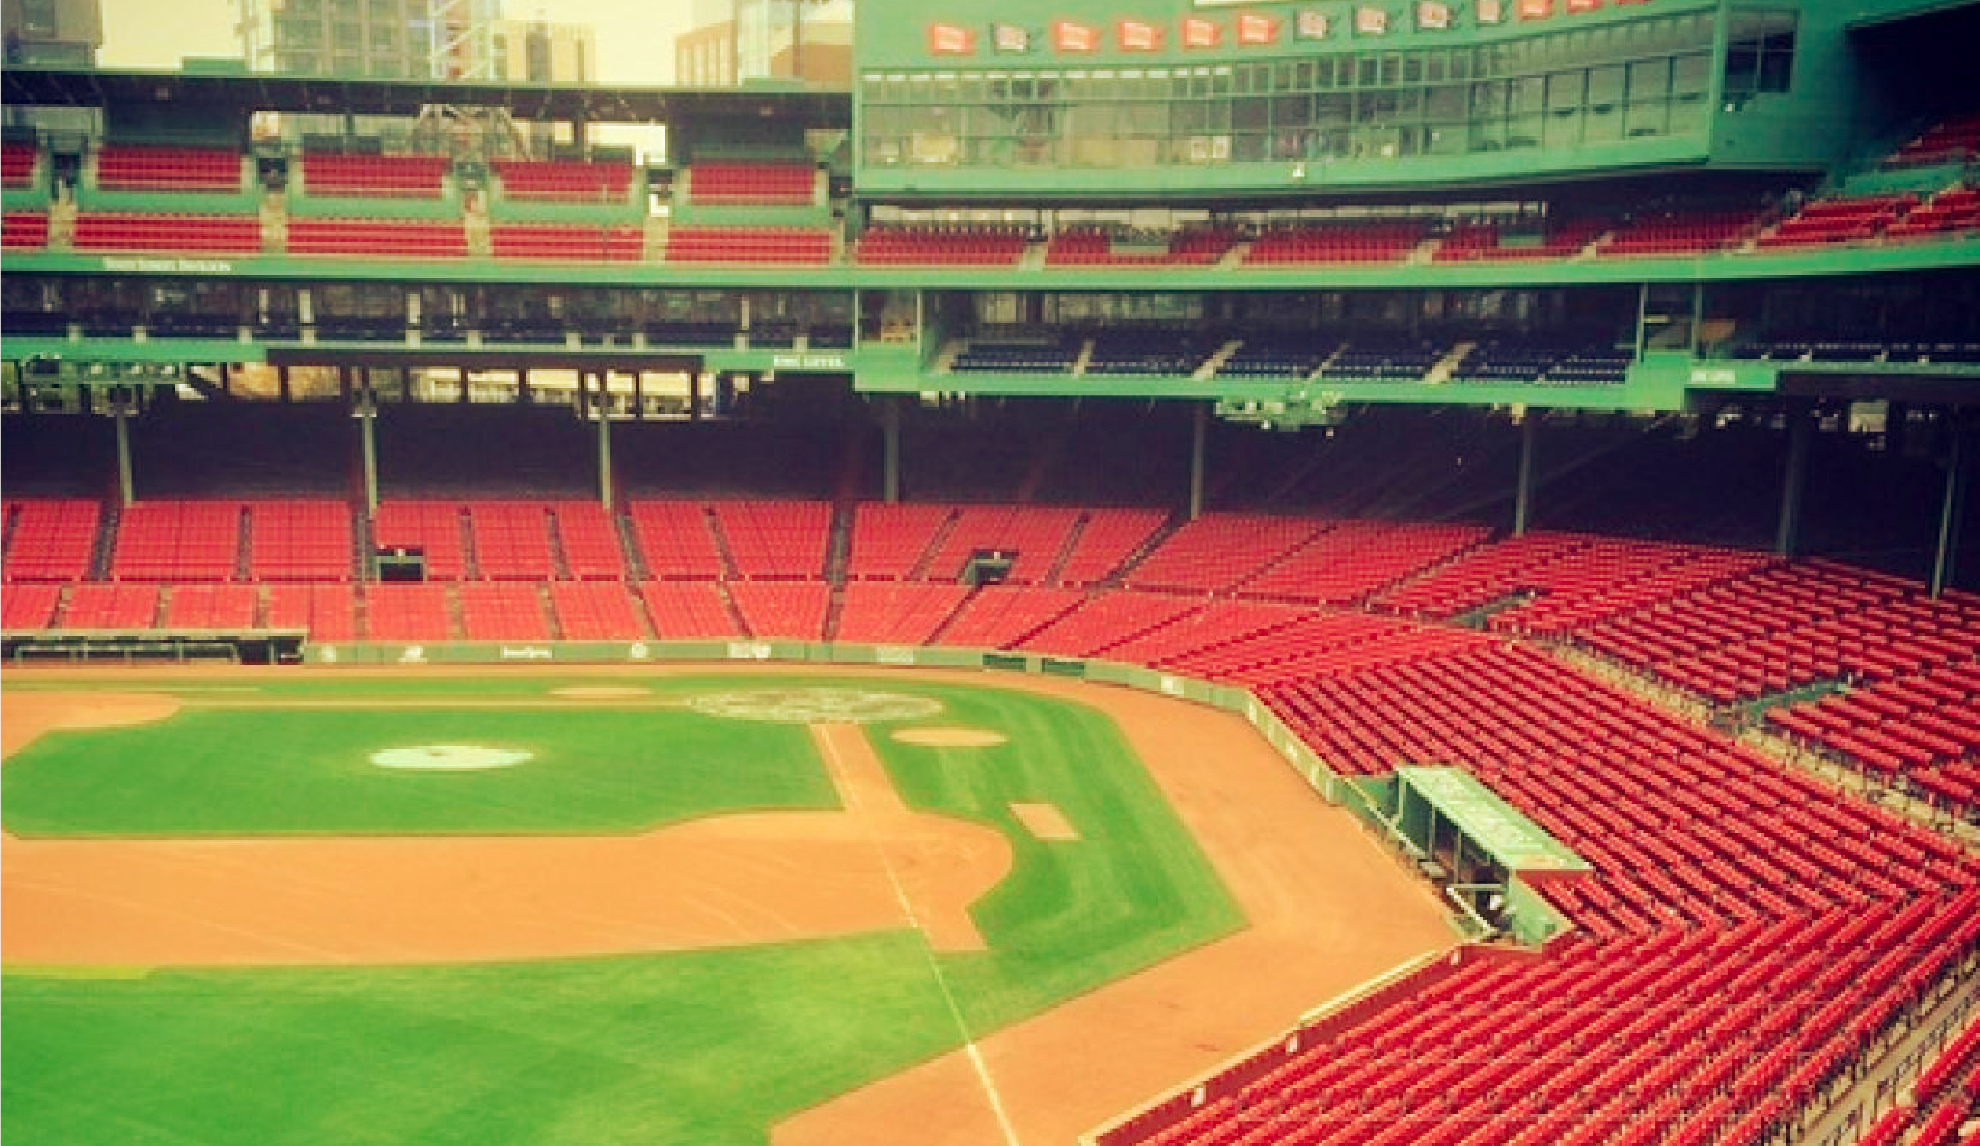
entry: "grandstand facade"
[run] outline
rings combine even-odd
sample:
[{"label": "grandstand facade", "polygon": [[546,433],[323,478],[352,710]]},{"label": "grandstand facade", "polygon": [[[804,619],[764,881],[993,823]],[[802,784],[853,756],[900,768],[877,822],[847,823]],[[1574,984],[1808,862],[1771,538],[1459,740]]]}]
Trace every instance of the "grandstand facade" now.
[{"label": "grandstand facade", "polygon": [[[429,83],[8,69],[9,124],[48,108],[99,108],[102,132],[8,127],[4,153],[4,615],[7,656],[295,659],[790,657],[1061,671],[1248,707],[1324,793],[1439,868],[1470,926],[1526,942],[1471,946],[1095,1132],[1105,1146],[1302,1143],[1762,1146],[1805,1140],[1948,1144],[1975,1108],[1970,1030],[1893,1103],[1863,1103],[1853,1086],[1969,995],[1980,938],[1980,596],[1968,487],[1980,390],[1980,110],[1962,50],[1980,37],[1980,4],[1707,0],[1062,4],[861,0],[850,89],[699,91],[450,83],[444,102],[562,126],[570,146],[498,160],[419,132],[256,140],[258,113],[419,121]],[[1527,873],[1477,842],[1408,835],[1408,765],[1449,764],[1577,858],[1570,869]],[[588,144],[594,125],[667,124],[664,161]]]}]

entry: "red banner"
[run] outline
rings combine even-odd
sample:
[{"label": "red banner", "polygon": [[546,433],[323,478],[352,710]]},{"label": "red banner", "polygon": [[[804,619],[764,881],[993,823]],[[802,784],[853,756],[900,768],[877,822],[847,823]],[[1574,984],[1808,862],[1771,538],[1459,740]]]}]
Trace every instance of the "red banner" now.
[{"label": "red banner", "polygon": [[1101,37],[1099,27],[1072,21],[1060,20],[1051,25],[1054,50],[1061,53],[1091,53],[1099,50]]},{"label": "red banner", "polygon": [[1222,27],[1217,21],[1196,17],[1186,17],[1182,22],[1182,47],[1190,49],[1212,48],[1220,45],[1223,31]]},{"label": "red banner", "polygon": [[1249,12],[1240,12],[1237,17],[1236,38],[1238,43],[1246,45],[1270,45],[1276,43],[1279,35],[1280,23],[1277,19]]},{"label": "red banner", "polygon": [[934,55],[970,55],[975,53],[975,34],[971,28],[940,23],[929,25],[927,29],[927,50]]},{"label": "red banner", "polygon": [[1123,19],[1116,22],[1116,36],[1119,49],[1124,52],[1146,52],[1159,51],[1162,46],[1162,28],[1154,24],[1139,20]]},{"label": "red banner", "polygon": [[1551,18],[1554,13],[1554,0],[1519,0],[1518,9],[1518,15],[1521,20],[1535,20]]}]

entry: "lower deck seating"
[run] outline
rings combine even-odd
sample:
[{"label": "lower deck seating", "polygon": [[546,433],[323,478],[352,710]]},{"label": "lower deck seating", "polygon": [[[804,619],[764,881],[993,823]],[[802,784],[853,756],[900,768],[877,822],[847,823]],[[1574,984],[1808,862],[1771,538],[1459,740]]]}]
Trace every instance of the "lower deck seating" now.
[{"label": "lower deck seating", "polygon": [[242,153],[214,148],[104,143],[97,152],[93,166],[95,187],[115,191],[240,193],[244,186]]},{"label": "lower deck seating", "polygon": [[40,146],[36,143],[20,140],[9,140],[0,144],[0,187],[13,188],[25,188],[33,184],[41,156]]},{"label": "lower deck seating", "polygon": [[1080,605],[1087,598],[1081,591],[1066,589],[998,586],[980,589],[968,599],[948,626],[936,639],[939,644],[966,648],[1003,649],[1017,647],[1032,635]]},{"label": "lower deck seating", "polygon": [[643,258],[644,234],[642,228],[629,225],[609,226],[586,224],[497,224],[490,227],[491,254],[499,258],[578,261],[635,262]]},{"label": "lower deck seating", "polygon": [[642,562],[651,576],[660,580],[697,579],[714,580],[725,575],[725,562],[715,537],[709,513],[701,503],[684,501],[640,501],[632,503],[629,516],[635,531]]},{"label": "lower deck seating", "polygon": [[36,631],[52,627],[63,595],[63,587],[55,584],[9,584],[0,595],[0,631]]},{"label": "lower deck seating", "polygon": [[288,224],[287,251],[295,255],[388,256],[450,258],[469,254],[465,225],[459,222],[396,221],[360,219],[294,218]]},{"label": "lower deck seating", "polygon": [[261,608],[261,592],[257,586],[244,584],[195,584],[174,586],[165,591],[165,611],[162,627],[171,630],[243,631],[258,627]]},{"label": "lower deck seating", "polygon": [[640,617],[638,607],[627,586],[621,581],[565,581],[551,583],[548,590],[562,639],[573,641],[642,641],[652,636]]},{"label": "lower deck seating", "polygon": [[356,587],[349,584],[319,583],[279,583],[266,586],[266,626],[272,630],[306,630],[311,641],[320,645],[357,640]]},{"label": "lower deck seating", "polygon": [[365,627],[368,638],[375,641],[436,642],[456,639],[452,605],[447,584],[429,583],[375,583],[365,587],[364,598]]},{"label": "lower deck seating", "polygon": [[722,586],[712,581],[650,581],[640,585],[639,591],[657,637],[664,640],[728,640],[746,636],[731,615]]},{"label": "lower deck seating", "polygon": [[167,251],[243,255],[259,254],[264,248],[260,218],[250,215],[189,215],[82,212],[74,220],[73,247],[80,251]]},{"label": "lower deck seating", "polygon": [[0,249],[11,250],[39,250],[47,246],[49,234],[49,220],[46,213],[38,211],[7,211],[0,218]]},{"label": "lower deck seating", "polygon": [[553,638],[538,585],[508,582],[468,582],[458,588],[463,635],[467,640],[504,641],[546,641]]},{"label": "lower deck seating", "polygon": [[830,599],[830,587],[822,582],[792,581],[738,581],[727,586],[730,597],[752,637],[806,641],[824,640]]},{"label": "lower deck seating", "polygon": [[831,258],[831,233],[823,228],[784,226],[746,227],[742,226],[676,225],[668,229],[665,254],[666,261],[690,263],[721,263],[728,262],[800,265],[824,265]]},{"label": "lower deck seating", "polygon": [[303,155],[300,167],[300,189],[308,197],[353,198],[396,198],[439,199],[444,195],[445,179],[452,166],[452,160],[443,156],[397,155],[350,156],[316,153]]},{"label": "lower deck seating", "polygon": [[853,582],[846,585],[835,640],[895,646],[918,646],[928,644],[941,626],[949,620],[969,592],[965,586],[893,582]]},{"label": "lower deck seating", "polygon": [[1127,583],[1134,588],[1202,592],[1230,589],[1253,577],[1315,536],[1327,523],[1316,519],[1243,514],[1207,513],[1180,528],[1127,574]]},{"label": "lower deck seating", "polygon": [[81,582],[70,587],[61,626],[68,630],[149,630],[155,627],[158,618],[160,591],[157,585],[108,582]]},{"label": "lower deck seating", "polygon": [[1401,262],[1429,235],[1429,223],[1368,221],[1294,225],[1267,230],[1253,241],[1245,261],[1250,265],[1291,265],[1319,263]]}]

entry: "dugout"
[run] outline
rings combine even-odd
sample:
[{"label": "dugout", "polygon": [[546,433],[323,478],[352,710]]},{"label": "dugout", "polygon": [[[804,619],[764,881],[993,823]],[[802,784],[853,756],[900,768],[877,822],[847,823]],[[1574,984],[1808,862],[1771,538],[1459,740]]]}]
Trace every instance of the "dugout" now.
[{"label": "dugout", "polygon": [[1566,926],[1533,888],[1538,883],[1592,871],[1584,860],[1461,768],[1434,766],[1400,766],[1395,771],[1392,808],[1385,809],[1388,830],[1425,875],[1475,924],[1491,933],[1509,933],[1527,942],[1542,942]]}]

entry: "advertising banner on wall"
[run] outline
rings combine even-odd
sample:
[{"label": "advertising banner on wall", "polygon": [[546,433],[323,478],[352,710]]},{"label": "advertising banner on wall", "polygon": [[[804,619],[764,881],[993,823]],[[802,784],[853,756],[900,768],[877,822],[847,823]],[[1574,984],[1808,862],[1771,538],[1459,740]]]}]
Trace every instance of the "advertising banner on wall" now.
[{"label": "advertising banner on wall", "polygon": [[1188,17],[1182,21],[1182,46],[1191,49],[1213,48],[1220,45],[1222,40],[1222,26],[1218,21],[1197,17]]},{"label": "advertising banner on wall", "polygon": [[975,34],[972,29],[958,25],[943,23],[935,23],[927,27],[927,47],[930,55],[970,55],[975,53]]},{"label": "advertising banner on wall", "polygon": [[1061,53],[1091,53],[1099,50],[1101,37],[1099,28],[1093,25],[1067,20],[1058,20],[1052,24],[1052,39],[1054,51]]}]

